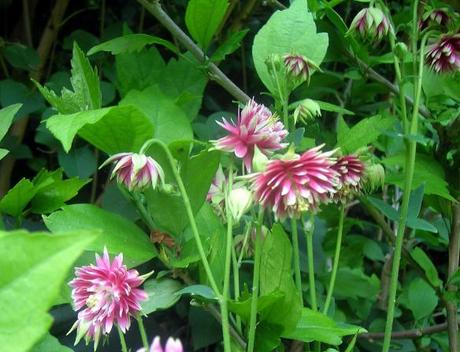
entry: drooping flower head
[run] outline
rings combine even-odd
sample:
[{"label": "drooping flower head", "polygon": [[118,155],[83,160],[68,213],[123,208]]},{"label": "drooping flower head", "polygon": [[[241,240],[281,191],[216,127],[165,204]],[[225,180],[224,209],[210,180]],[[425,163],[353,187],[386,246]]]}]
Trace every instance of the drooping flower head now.
[{"label": "drooping flower head", "polygon": [[439,73],[444,73],[458,71],[460,68],[460,34],[456,34],[452,35],[445,35],[441,37],[438,41],[428,47],[425,58],[427,65],[429,65],[434,72]]},{"label": "drooping flower head", "polygon": [[306,81],[309,82],[310,77],[313,70],[319,70],[319,67],[310,60],[304,56],[296,54],[287,54],[283,56],[283,62],[286,69],[287,74],[292,77],[302,82]]},{"label": "drooping flower head", "polygon": [[350,26],[349,33],[355,33],[365,41],[374,42],[378,42],[391,31],[391,27],[390,23],[388,19],[381,9],[375,7],[371,7],[362,9],[355,17],[352,22]]},{"label": "drooping flower head", "polygon": [[114,155],[105,161],[101,166],[102,167],[112,162],[116,163],[112,173],[111,178],[116,177],[118,183],[123,184],[131,191],[134,190],[140,190],[144,189],[148,186],[152,186],[154,189],[157,185],[158,181],[164,182],[164,172],[160,165],[152,158],[143,154],[131,153],[120,153]]},{"label": "drooping flower head", "polygon": [[79,311],[77,320],[70,331],[77,329],[76,344],[84,336],[87,343],[93,338],[96,349],[101,335],[109,334],[114,324],[124,332],[130,328],[130,318],[141,311],[140,302],[148,298],[147,292],[139,288],[145,279],[135,270],[128,270],[123,263],[123,254],[118,254],[111,263],[107,249],[104,249],[103,257],[96,254],[96,265],[83,266],[75,269],[75,277],[69,284],[72,288],[72,300],[75,311]]},{"label": "drooping flower head", "polygon": [[337,191],[334,195],[334,201],[345,201],[351,196],[357,193],[361,190],[362,182],[365,170],[365,165],[357,156],[353,155],[345,155],[347,156],[340,157],[332,167],[339,175],[337,186]]},{"label": "drooping flower head", "polygon": [[446,9],[435,9],[433,10],[428,12],[423,15],[419,22],[419,29],[421,30],[425,29],[434,24],[436,25],[446,27],[450,20],[448,12]]},{"label": "drooping flower head", "polygon": [[[181,341],[178,339],[168,338],[168,339],[164,348],[163,348],[161,344],[160,337],[158,336],[156,337],[155,337],[152,344],[149,349],[149,352],[184,352],[183,347]],[[146,348],[142,348],[137,351],[138,352],[146,352]]]},{"label": "drooping flower head", "polygon": [[232,152],[239,158],[243,159],[244,165],[248,171],[252,171],[252,161],[254,154],[254,148],[257,146],[260,151],[266,155],[276,150],[283,149],[286,145],[281,142],[288,133],[284,126],[272,112],[262,104],[257,104],[253,99],[246,104],[246,106],[238,113],[237,123],[229,122],[224,118],[222,122],[218,122],[228,133],[228,135],[214,142],[217,149]]},{"label": "drooping flower head", "polygon": [[292,217],[298,217],[302,211],[315,211],[320,202],[327,202],[335,190],[338,174],[332,167],[335,160],[331,157],[334,151],[326,152],[321,151],[322,146],[318,146],[307,151],[300,155],[292,155],[285,159],[273,160],[269,162],[265,171],[256,175],[253,181],[256,201],[260,202],[264,208],[270,207],[278,219],[283,219],[287,216]]}]

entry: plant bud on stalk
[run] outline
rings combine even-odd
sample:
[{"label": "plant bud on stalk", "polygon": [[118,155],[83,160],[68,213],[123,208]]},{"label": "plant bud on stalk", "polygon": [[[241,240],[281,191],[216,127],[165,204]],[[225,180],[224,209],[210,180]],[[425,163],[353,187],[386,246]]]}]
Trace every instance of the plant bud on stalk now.
[{"label": "plant bud on stalk", "polygon": [[363,9],[356,15],[351,24],[348,33],[356,34],[360,37],[365,41],[371,42],[378,42],[391,31],[392,31],[390,23],[388,19],[385,15],[381,9],[373,7]]},{"label": "plant bud on stalk", "polygon": [[321,109],[318,103],[311,99],[305,99],[298,105],[294,111],[294,124],[300,119],[303,123],[307,123],[315,120],[315,118],[321,116]]},{"label": "plant bud on stalk", "polygon": [[234,222],[238,223],[243,215],[249,210],[252,204],[252,198],[253,200],[252,194],[246,187],[232,189],[228,197],[228,207],[227,211],[231,212]]},{"label": "plant bud on stalk", "polygon": [[337,202],[342,202],[344,203],[354,195],[358,194],[361,190],[363,177],[366,169],[364,164],[356,155],[347,155],[338,159],[332,167],[339,175],[339,181],[336,187],[336,192],[333,196],[333,200]]},{"label": "plant bud on stalk", "polygon": [[371,192],[378,188],[383,187],[385,178],[385,170],[381,164],[366,165],[366,171],[364,175],[363,183],[363,187],[367,192]]},{"label": "plant bud on stalk", "polygon": [[428,47],[425,57],[425,61],[431,68],[431,69],[437,73],[446,73],[459,71],[460,67],[460,33],[452,35],[444,35],[436,42]]},{"label": "plant bud on stalk", "polygon": [[131,191],[136,190],[142,190],[149,186],[156,188],[159,180],[163,183],[164,181],[164,172],[160,165],[152,158],[142,154],[132,153],[120,153],[114,155],[105,161],[101,166],[101,168],[110,163],[115,161],[115,166],[110,177],[114,179],[115,175],[118,183],[123,184]]},{"label": "plant bud on stalk", "polygon": [[425,13],[422,17],[419,22],[419,29],[422,30],[426,29],[432,25],[436,25],[440,26],[445,27],[447,26],[450,20],[449,15],[447,9],[435,9],[433,10]]},{"label": "plant bud on stalk", "polygon": [[287,75],[292,79],[296,80],[295,84],[296,83],[301,83],[305,82],[309,83],[311,75],[314,70],[320,70],[319,67],[310,60],[304,56],[295,54],[288,54],[283,56],[283,62],[286,69]]}]

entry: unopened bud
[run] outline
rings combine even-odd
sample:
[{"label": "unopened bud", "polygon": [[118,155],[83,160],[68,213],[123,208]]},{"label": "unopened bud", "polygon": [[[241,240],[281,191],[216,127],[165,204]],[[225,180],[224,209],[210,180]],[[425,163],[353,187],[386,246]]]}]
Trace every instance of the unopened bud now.
[{"label": "unopened bud", "polygon": [[261,152],[257,146],[255,146],[254,151],[254,153],[252,163],[252,167],[254,172],[260,172],[264,171],[269,160],[267,156],[263,153]]},{"label": "unopened bud", "polygon": [[271,54],[267,59],[266,57],[265,63],[270,74],[278,74],[278,73],[282,68],[282,60],[280,55],[278,54]]},{"label": "unopened bud", "polygon": [[397,56],[399,58],[402,60],[404,60],[408,52],[408,49],[406,44],[402,42],[399,42],[395,45],[394,52]]},{"label": "unopened bud", "polygon": [[252,202],[252,193],[245,187],[238,188],[232,189],[228,197],[228,207],[227,211],[231,212],[234,222],[238,223],[242,216],[248,211],[251,206]]},{"label": "unopened bud", "polygon": [[370,7],[361,10],[355,17],[352,22],[350,26],[349,33],[355,34],[365,41],[371,42],[378,42],[392,30],[390,23],[388,19],[381,9],[374,7]]},{"label": "unopened bud", "polygon": [[383,187],[385,178],[385,171],[382,165],[380,164],[373,164],[371,165],[367,165],[366,169],[366,173],[364,179],[364,188],[368,191],[366,192],[371,192],[378,188]]},{"label": "unopened bud", "polygon": [[300,119],[303,123],[307,123],[313,121],[317,117],[321,116],[321,109],[318,103],[311,99],[305,99],[298,105],[294,111],[294,124]]}]

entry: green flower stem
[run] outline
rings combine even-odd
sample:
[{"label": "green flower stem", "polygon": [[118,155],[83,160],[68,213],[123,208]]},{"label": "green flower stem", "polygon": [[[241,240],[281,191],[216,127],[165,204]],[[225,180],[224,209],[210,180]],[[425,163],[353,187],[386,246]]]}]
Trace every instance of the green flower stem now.
[{"label": "green flower stem", "polygon": [[[233,267],[234,293],[234,300],[238,300],[240,296],[240,286],[239,269],[237,259],[236,251],[234,246],[232,246],[232,263]],[[242,326],[241,319],[239,315],[236,315],[236,327],[239,333],[241,334],[242,330]]]},{"label": "green flower stem", "polygon": [[238,270],[241,266],[242,260],[243,260],[244,252],[246,248],[251,230],[252,230],[252,227],[250,223],[247,226],[244,236],[242,246],[241,251],[239,255],[237,263],[238,267]]},{"label": "green flower stem", "polygon": [[297,226],[297,222],[295,218],[291,218],[292,239],[293,249],[294,265],[295,277],[295,281],[301,303],[303,307],[303,298],[302,283],[300,266],[299,249],[298,233]]},{"label": "green flower stem", "polygon": [[119,336],[120,341],[121,349],[122,352],[128,352],[128,351],[124,335],[120,328],[119,328],[117,324],[117,329]]},{"label": "green flower stem", "polygon": [[309,286],[311,306],[312,310],[316,311],[318,310],[316,294],[315,275],[314,267],[313,246],[314,221],[314,214],[311,214],[309,223],[310,223],[311,228],[308,229],[306,225],[304,230],[306,239],[307,246],[308,266]]},{"label": "green flower stem", "polygon": [[327,295],[323,310],[323,313],[327,315],[331,301],[334,289],[336,277],[340,256],[341,246],[342,240],[343,228],[345,213],[345,208],[343,203],[340,208],[339,221],[338,229],[336,246],[335,250],[333,266],[330,279]]},{"label": "green flower stem", "polygon": [[[405,157],[406,161],[404,191],[401,207],[401,211],[399,219],[394,251],[389,292],[387,318],[385,328],[385,333],[382,352],[388,352],[390,347],[391,338],[394,315],[396,295],[400,262],[401,259],[402,247],[406,225],[411,190],[414,172],[416,153],[416,139],[410,138],[408,144]],[[405,137],[413,137],[417,134],[418,126],[418,118],[419,114],[418,110],[420,102],[423,72],[423,57],[428,36],[426,36],[422,39],[419,54],[419,62],[417,79],[415,83],[415,97],[412,118],[410,124],[409,136]],[[415,12],[415,23],[417,17]],[[417,3],[413,5],[417,8]]]},{"label": "green flower stem", "polygon": [[248,337],[248,345],[247,352],[253,352],[254,350],[255,337],[257,317],[257,310],[259,289],[260,269],[261,254],[262,240],[262,232],[263,210],[261,209],[258,216],[254,259],[254,267],[252,289],[252,296],[250,313],[250,317]]},{"label": "green flower stem", "polygon": [[149,344],[145,328],[143,323],[142,316],[138,315],[136,319],[137,319],[139,330],[141,337],[141,341],[142,339],[143,346],[146,350],[147,351],[149,347]]},{"label": "green flower stem", "polygon": [[225,206],[227,218],[227,224],[226,245],[225,254],[224,277],[223,290],[221,302],[220,301],[222,320],[222,329],[224,341],[224,350],[230,352],[231,352],[231,343],[229,325],[229,314],[228,310],[229,290],[230,281],[231,261],[231,255],[233,235],[233,217],[229,207],[228,198],[232,188],[233,178],[233,169],[230,163],[228,179],[228,186],[225,192]]},{"label": "green flower stem", "polygon": [[190,201],[181,177],[177,169],[173,158],[168,148],[162,141],[156,139],[152,139],[147,141],[141,149],[145,151],[151,145],[155,144],[161,147],[166,154],[175,178],[180,191],[190,224],[191,229],[198,249],[199,254],[209,282],[216,296],[221,297],[220,293],[212,272],[204,250],[200,235],[199,234],[194,215],[192,209]]}]

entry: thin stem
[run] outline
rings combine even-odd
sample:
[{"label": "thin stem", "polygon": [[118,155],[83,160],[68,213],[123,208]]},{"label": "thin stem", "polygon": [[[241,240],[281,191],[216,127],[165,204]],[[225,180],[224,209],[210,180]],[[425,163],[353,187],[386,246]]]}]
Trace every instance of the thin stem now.
[{"label": "thin stem", "polygon": [[249,236],[252,229],[252,227],[250,223],[249,222],[247,228],[245,232],[243,241],[241,251],[239,255],[237,263],[239,269],[241,266],[241,265],[243,258],[244,252],[246,248],[248,241]]},{"label": "thin stem", "polygon": [[251,304],[250,315],[249,329],[248,336],[248,347],[247,352],[253,352],[254,350],[255,337],[257,317],[257,310],[259,289],[260,267],[262,240],[262,232],[263,210],[261,209],[258,216],[255,246],[254,265],[253,279],[252,288],[253,288]]},{"label": "thin stem", "polygon": [[128,352],[128,351],[124,335],[120,328],[119,328],[117,324],[117,329],[119,336],[120,341],[121,349],[122,352]]},{"label": "thin stem", "polygon": [[297,226],[297,222],[295,218],[291,218],[291,222],[292,238],[294,262],[295,281],[301,303],[303,307],[303,298],[301,272],[300,267],[299,248],[298,233]]},{"label": "thin stem", "polygon": [[309,229],[306,224],[304,229],[307,246],[308,266],[309,286],[311,306],[312,310],[318,311],[316,294],[315,275],[314,267],[313,246],[314,220],[314,214],[310,214],[310,219],[308,223],[309,225]]},{"label": "thin stem", "polygon": [[229,315],[228,311],[229,289],[230,282],[231,260],[231,254],[233,234],[232,232],[233,228],[233,217],[231,212],[229,208],[228,199],[230,193],[232,188],[233,178],[233,169],[231,163],[229,169],[228,182],[228,186],[225,192],[225,206],[227,217],[227,226],[226,245],[225,254],[224,277],[223,289],[221,305],[222,319],[222,329],[224,341],[224,350],[230,352],[231,350],[231,343],[229,329]]},{"label": "thin stem", "polygon": [[146,350],[147,351],[149,347],[148,339],[147,336],[145,328],[143,323],[142,316],[139,315],[137,318],[138,325],[141,338],[143,345],[143,346]]},{"label": "thin stem", "polygon": [[[395,305],[399,271],[402,249],[407,218],[415,164],[416,154],[416,141],[413,137],[409,139],[405,158],[406,162],[404,191],[395,244],[389,292],[387,318],[385,328],[385,335],[383,345],[382,352],[388,352],[390,347],[391,338],[394,316]],[[422,39],[419,55],[419,63],[417,79],[415,83],[415,95],[413,111],[409,132],[411,136],[416,136],[418,128],[418,119],[419,113],[418,109],[420,101],[424,60],[423,59],[424,52],[427,36]],[[416,7],[418,1],[413,5]],[[416,22],[416,18],[413,20]]]},{"label": "thin stem", "polygon": [[327,295],[323,310],[323,314],[328,314],[328,312],[332,297],[334,289],[336,277],[340,256],[341,246],[342,240],[343,228],[345,213],[345,208],[343,203],[340,208],[339,220],[337,236],[337,240],[335,250],[333,266],[330,279]]},{"label": "thin stem", "polygon": [[[234,246],[232,246],[232,255],[233,275],[234,297],[235,301],[239,300],[240,294],[239,269],[237,260],[236,251]],[[242,330],[241,319],[239,315],[236,315],[236,325],[237,329],[240,334]]]},{"label": "thin stem", "polygon": [[152,139],[147,141],[142,148],[143,151],[147,150],[148,147],[155,144],[161,147],[167,156],[169,162],[175,179],[180,191],[190,224],[191,229],[197,246],[201,261],[205,270],[207,277],[212,289],[219,298],[221,296],[208,261],[206,255],[196,223],[189,198],[184,185],[181,177],[177,169],[173,158],[168,148],[162,141],[156,139]]}]

